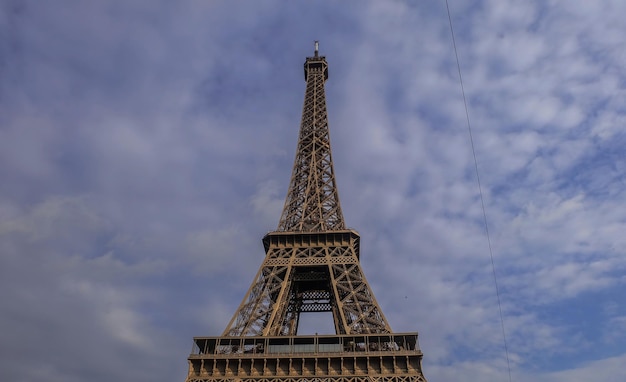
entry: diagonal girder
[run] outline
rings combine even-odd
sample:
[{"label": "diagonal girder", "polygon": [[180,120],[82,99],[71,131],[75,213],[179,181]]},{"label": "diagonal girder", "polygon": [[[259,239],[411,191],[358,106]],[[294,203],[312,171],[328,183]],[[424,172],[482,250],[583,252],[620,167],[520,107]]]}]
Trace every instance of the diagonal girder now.
[{"label": "diagonal girder", "polygon": [[[221,337],[196,337],[193,351],[189,358],[188,382],[426,382],[421,370],[422,353],[417,345],[417,333],[393,334],[360,267],[360,237],[355,231],[346,229],[339,201],[332,161],[324,85],[328,75],[328,65],[324,57],[319,57],[316,44],[315,56],[306,58],[305,67],[306,89],[298,142],[290,184],[277,230],[262,238],[266,256],[245,296]],[[297,336],[300,316],[312,312],[331,312],[336,335]]]},{"label": "diagonal girder", "polygon": [[[333,231],[324,233],[316,233],[312,239],[311,234],[274,232],[266,235],[266,258],[260,269],[256,280],[251,286],[224,335],[238,336],[255,335],[297,335],[300,313],[315,312],[332,312],[337,334],[377,333],[390,333],[391,331],[364,275],[357,256],[359,237],[355,231]],[[279,260],[282,264],[276,265]]]},{"label": "diagonal girder", "polygon": [[308,58],[305,64],[307,82],[298,145],[289,188],[278,228],[279,231],[314,231],[337,230],[346,229],[339,201],[332,160],[324,86],[327,76],[327,64],[325,58],[321,57]]}]

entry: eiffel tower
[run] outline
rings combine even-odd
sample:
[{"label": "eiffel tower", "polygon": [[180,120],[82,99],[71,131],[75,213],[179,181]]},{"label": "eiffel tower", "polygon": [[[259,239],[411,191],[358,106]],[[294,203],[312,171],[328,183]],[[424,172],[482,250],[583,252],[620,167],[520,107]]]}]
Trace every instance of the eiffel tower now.
[{"label": "eiffel tower", "polygon": [[[393,333],[373,294],[360,265],[360,236],[356,231],[346,228],[339,200],[332,162],[324,84],[328,77],[328,62],[319,54],[317,41],[314,56],[305,58],[304,71],[306,89],[298,145],[289,188],[277,230],[266,235],[262,239],[266,256],[253,282],[225,331],[218,337],[195,337],[193,350],[189,357],[188,382],[426,382],[422,372],[422,353],[419,347],[417,333]],[[298,335],[300,315],[312,312],[332,312],[335,335]]]}]

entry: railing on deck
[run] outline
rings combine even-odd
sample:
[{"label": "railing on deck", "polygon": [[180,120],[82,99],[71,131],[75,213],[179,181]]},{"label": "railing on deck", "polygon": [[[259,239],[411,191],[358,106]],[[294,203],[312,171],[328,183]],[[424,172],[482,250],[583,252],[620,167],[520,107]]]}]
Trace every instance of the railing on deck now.
[{"label": "railing on deck", "polygon": [[338,335],[291,336],[269,337],[195,337],[191,356],[233,356],[242,357],[259,355],[304,354],[344,354],[361,353],[416,352],[420,353],[417,333],[399,333],[395,334]]}]

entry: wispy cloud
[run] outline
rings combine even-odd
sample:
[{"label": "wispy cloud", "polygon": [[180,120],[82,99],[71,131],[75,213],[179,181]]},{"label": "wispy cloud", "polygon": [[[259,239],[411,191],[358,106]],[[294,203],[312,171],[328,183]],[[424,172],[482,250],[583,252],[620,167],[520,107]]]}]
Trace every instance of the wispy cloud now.
[{"label": "wispy cloud", "polygon": [[[315,3],[152,2],[36,3],[9,0],[0,7],[0,128],[0,356],[0,375],[7,380],[154,380],[156,375],[183,380],[192,336],[220,334],[237,307],[263,258],[262,235],[276,227],[291,172],[304,91],[301,65],[316,39],[331,65],[327,94],[336,175],[347,224],[361,231],[363,268],[392,327],[397,331],[419,330],[428,380],[507,380],[507,369],[490,256],[445,3],[367,2],[356,4]],[[609,0],[592,2],[450,1],[501,299],[514,379],[544,381],[623,380],[625,264],[626,238],[624,133],[626,89],[624,4]],[[36,355],[40,368],[23,369]]]}]

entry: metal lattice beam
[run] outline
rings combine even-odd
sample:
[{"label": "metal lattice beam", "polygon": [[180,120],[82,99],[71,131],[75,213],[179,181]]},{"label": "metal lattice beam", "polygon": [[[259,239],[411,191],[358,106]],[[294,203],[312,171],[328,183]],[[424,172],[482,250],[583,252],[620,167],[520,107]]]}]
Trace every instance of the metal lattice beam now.
[{"label": "metal lattice beam", "polygon": [[[360,265],[360,237],[356,231],[346,229],[339,201],[332,162],[324,86],[328,76],[328,65],[325,58],[319,56],[316,45],[315,56],[306,58],[305,67],[306,88],[299,139],[289,188],[277,231],[267,234],[263,239],[266,256],[253,282],[221,337],[195,339],[196,351],[189,356],[188,382],[426,382],[421,370],[422,354],[417,344],[417,334],[397,335],[393,333],[377,302]],[[332,312],[335,335],[309,337],[297,336],[300,315],[313,312]]]},{"label": "metal lattice beam", "polygon": [[281,218],[278,227],[278,231],[320,231],[345,229],[344,220],[340,205],[334,173],[331,151],[325,95],[324,84],[328,76],[328,66],[325,57],[316,56],[307,58],[305,65],[305,77],[307,81],[298,145],[289,188]]},{"label": "metal lattice beam", "polygon": [[[371,333],[390,333],[391,330],[362,271],[356,250],[360,237],[355,231],[347,230],[329,233],[315,233],[316,241],[307,240],[310,235],[294,232],[276,232],[268,234],[264,240],[269,242],[266,258],[259,271],[256,281],[251,286],[224,334],[234,336],[263,335],[296,335],[300,313],[319,311],[332,311],[338,334]],[[344,234],[343,240],[335,239],[338,233]],[[320,306],[315,309],[316,301]],[[325,236],[333,235],[333,239]]]}]

